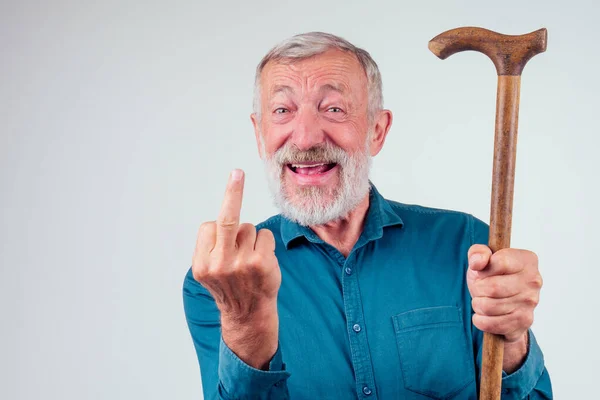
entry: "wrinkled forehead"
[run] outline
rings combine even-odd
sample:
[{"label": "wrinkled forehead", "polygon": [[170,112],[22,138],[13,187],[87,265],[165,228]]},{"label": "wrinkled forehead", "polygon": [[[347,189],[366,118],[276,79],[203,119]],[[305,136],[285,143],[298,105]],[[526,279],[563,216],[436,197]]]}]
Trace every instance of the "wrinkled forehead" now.
[{"label": "wrinkled forehead", "polygon": [[292,92],[310,92],[328,90],[333,90],[349,96],[367,96],[367,81],[366,74],[362,65],[354,54],[336,49],[301,60],[285,59],[271,60],[264,67],[260,77],[261,95],[268,98],[283,91]]}]

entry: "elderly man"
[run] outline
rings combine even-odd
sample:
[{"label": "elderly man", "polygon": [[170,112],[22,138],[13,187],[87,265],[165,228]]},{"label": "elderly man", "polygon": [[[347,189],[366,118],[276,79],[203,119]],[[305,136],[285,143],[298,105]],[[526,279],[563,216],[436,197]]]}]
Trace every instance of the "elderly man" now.
[{"label": "elderly man", "polygon": [[392,122],[392,113],[382,107],[381,77],[377,65],[366,51],[330,34],[311,33],[294,36],[270,50],[257,67],[253,122],[258,147],[279,213],[256,226],[239,221],[244,179],[242,170],[232,171],[217,221],[201,224],[192,265],[185,279],[183,293],[186,316],[200,364],[203,390],[206,399],[477,399],[483,331],[503,335],[506,341],[503,365],[503,399],[552,399],[551,385],[541,351],[530,329],[542,284],[536,255],[528,250],[506,249],[493,254],[487,246],[488,226],[469,214],[404,204],[384,199],[369,179],[370,159],[381,151]]}]

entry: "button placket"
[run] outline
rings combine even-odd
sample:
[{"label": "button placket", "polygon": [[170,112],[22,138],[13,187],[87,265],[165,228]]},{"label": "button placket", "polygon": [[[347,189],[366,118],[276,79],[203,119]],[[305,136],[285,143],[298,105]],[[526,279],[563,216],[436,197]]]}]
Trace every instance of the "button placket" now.
[{"label": "button placket", "polygon": [[353,263],[354,253],[351,253],[349,257],[345,260],[344,271],[342,275],[342,284],[345,316],[346,316],[348,336],[349,338],[352,362],[356,380],[356,390],[359,396],[363,398],[376,398],[374,379],[371,357],[369,351],[366,334],[364,330],[364,316],[362,312],[362,303],[358,281],[357,265]]}]

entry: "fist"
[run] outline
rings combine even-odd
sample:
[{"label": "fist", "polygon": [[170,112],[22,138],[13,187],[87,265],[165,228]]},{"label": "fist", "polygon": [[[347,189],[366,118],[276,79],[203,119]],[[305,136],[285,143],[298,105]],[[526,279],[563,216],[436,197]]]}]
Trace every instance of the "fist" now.
[{"label": "fist", "polygon": [[281,283],[281,274],[275,252],[275,241],[271,231],[262,228],[258,233],[252,224],[239,224],[243,192],[244,178],[242,170],[234,170],[230,176],[221,210],[216,222],[204,222],[200,227],[192,263],[193,277],[211,293],[223,318],[238,323],[242,323],[260,313],[276,311],[277,294]]},{"label": "fist", "polygon": [[542,286],[542,278],[538,270],[538,259],[535,253],[529,251],[508,248],[500,250],[493,254],[489,247],[482,245],[473,245],[468,251],[469,265],[467,273],[467,284],[472,298],[473,324],[482,331],[504,336],[506,342],[511,343],[517,342],[525,337],[527,331],[533,323],[534,310],[539,302],[540,291]]}]

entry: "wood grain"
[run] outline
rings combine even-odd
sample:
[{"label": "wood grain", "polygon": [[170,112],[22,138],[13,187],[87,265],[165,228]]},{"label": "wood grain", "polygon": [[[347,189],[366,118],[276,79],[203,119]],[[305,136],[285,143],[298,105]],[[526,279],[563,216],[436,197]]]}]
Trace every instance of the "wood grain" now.
[{"label": "wood grain", "polygon": [[[489,241],[489,246],[493,252],[510,247],[518,126],[521,74],[526,63],[534,56],[546,50],[547,40],[547,32],[545,28],[523,35],[505,35],[482,28],[466,27],[447,31],[433,38],[429,43],[429,49],[439,58],[444,59],[458,52],[469,50],[479,51],[487,55],[495,65],[498,76],[493,165]],[[484,333],[480,389],[480,400],[498,400],[501,396],[501,386],[504,343],[502,336]]]},{"label": "wood grain", "polygon": [[482,28],[472,27],[464,27],[450,30],[440,34],[429,42],[429,49],[442,60],[456,53],[469,50],[478,51],[487,55],[495,65],[498,75],[521,75],[525,64],[534,56],[546,50],[547,42],[547,30],[543,28],[525,35],[505,35]]},{"label": "wood grain", "polygon": [[[494,253],[501,249],[510,248],[515,171],[518,129],[518,116],[520,96],[520,76],[502,76],[498,77],[495,130],[490,219],[490,227],[488,245]],[[480,391],[480,400],[491,400],[500,399],[504,344],[503,337],[485,332],[484,336]]]}]

